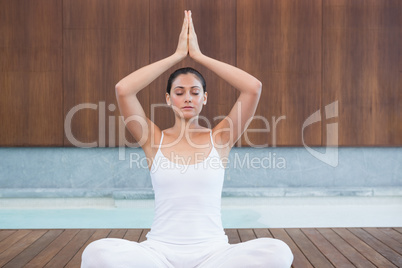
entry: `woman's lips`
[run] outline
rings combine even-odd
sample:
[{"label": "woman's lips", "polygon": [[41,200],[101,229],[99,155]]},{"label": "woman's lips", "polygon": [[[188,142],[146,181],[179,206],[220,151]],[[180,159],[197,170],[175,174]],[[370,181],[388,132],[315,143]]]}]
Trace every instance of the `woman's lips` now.
[{"label": "woman's lips", "polygon": [[185,107],[182,108],[184,109],[193,109],[193,107],[187,106]]}]

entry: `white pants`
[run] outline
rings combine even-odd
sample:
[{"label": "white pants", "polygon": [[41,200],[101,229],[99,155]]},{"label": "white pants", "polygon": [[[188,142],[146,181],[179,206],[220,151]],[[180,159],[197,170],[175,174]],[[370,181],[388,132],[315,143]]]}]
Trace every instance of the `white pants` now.
[{"label": "white pants", "polygon": [[81,268],[123,267],[158,268],[191,268],[195,267],[200,268],[224,268],[246,267],[251,268],[255,267],[284,268],[289,268],[293,261],[293,255],[287,244],[280,240],[272,238],[259,238],[236,244],[229,244],[225,242],[210,242],[199,245],[181,245],[169,244],[149,239],[139,243],[122,239],[110,238],[105,238],[90,243],[85,249],[82,256]]}]

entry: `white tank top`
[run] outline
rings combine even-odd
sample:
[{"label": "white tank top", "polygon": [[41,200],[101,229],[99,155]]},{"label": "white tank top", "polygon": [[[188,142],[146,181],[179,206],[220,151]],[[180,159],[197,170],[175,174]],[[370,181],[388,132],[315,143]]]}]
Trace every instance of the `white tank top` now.
[{"label": "white tank top", "polygon": [[198,161],[191,161],[197,163],[192,165],[187,165],[170,161],[164,156],[160,150],[163,138],[163,130],[162,137],[150,171],[155,198],[155,214],[151,229],[146,236],[147,239],[156,240],[168,243],[179,244],[190,244],[201,243],[211,241],[223,241],[228,242],[228,238],[223,229],[221,218],[221,196],[224,178],[225,170],[218,153],[214,146],[212,138],[212,130],[211,135],[212,150],[207,158],[200,162],[200,155],[198,155]]}]

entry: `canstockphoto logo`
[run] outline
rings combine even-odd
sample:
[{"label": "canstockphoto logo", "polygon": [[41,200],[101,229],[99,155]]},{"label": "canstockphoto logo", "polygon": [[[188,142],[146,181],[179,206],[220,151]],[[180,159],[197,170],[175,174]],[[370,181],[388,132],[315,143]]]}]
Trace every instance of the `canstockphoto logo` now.
[{"label": "canstockphoto logo", "polygon": [[[329,165],[333,167],[338,166],[338,123],[334,123],[326,124],[326,147],[325,153],[321,153],[311,148],[305,144],[304,139],[304,129],[308,126],[316,122],[321,121],[321,113],[319,109],[316,112],[309,116],[303,124],[302,131],[302,138],[303,144],[307,151],[316,158]],[[337,101],[325,106],[325,113],[326,119],[338,117],[338,101]]]}]

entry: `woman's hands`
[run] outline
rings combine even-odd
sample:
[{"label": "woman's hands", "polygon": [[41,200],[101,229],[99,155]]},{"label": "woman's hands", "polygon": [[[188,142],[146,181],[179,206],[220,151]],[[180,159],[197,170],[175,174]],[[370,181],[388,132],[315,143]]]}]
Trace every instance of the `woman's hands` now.
[{"label": "woman's hands", "polygon": [[190,10],[189,13],[189,38],[188,36],[189,42],[189,51],[190,57],[194,59],[198,56],[202,55],[202,54],[199,47],[196,32],[195,34],[194,26],[192,18],[192,14]]},{"label": "woman's hands", "polygon": [[176,54],[180,56],[183,59],[189,54],[193,59],[202,54],[199,48],[197,37],[195,32],[191,14],[191,11],[186,11],[185,9],[185,15],[181,32],[179,38],[178,46],[176,50]]},{"label": "woman's hands", "polygon": [[175,53],[177,54],[183,59],[187,56],[188,52],[188,26],[189,22],[188,17],[188,12],[186,11],[184,11],[185,15],[182,27],[181,34],[180,32],[178,46]]}]

